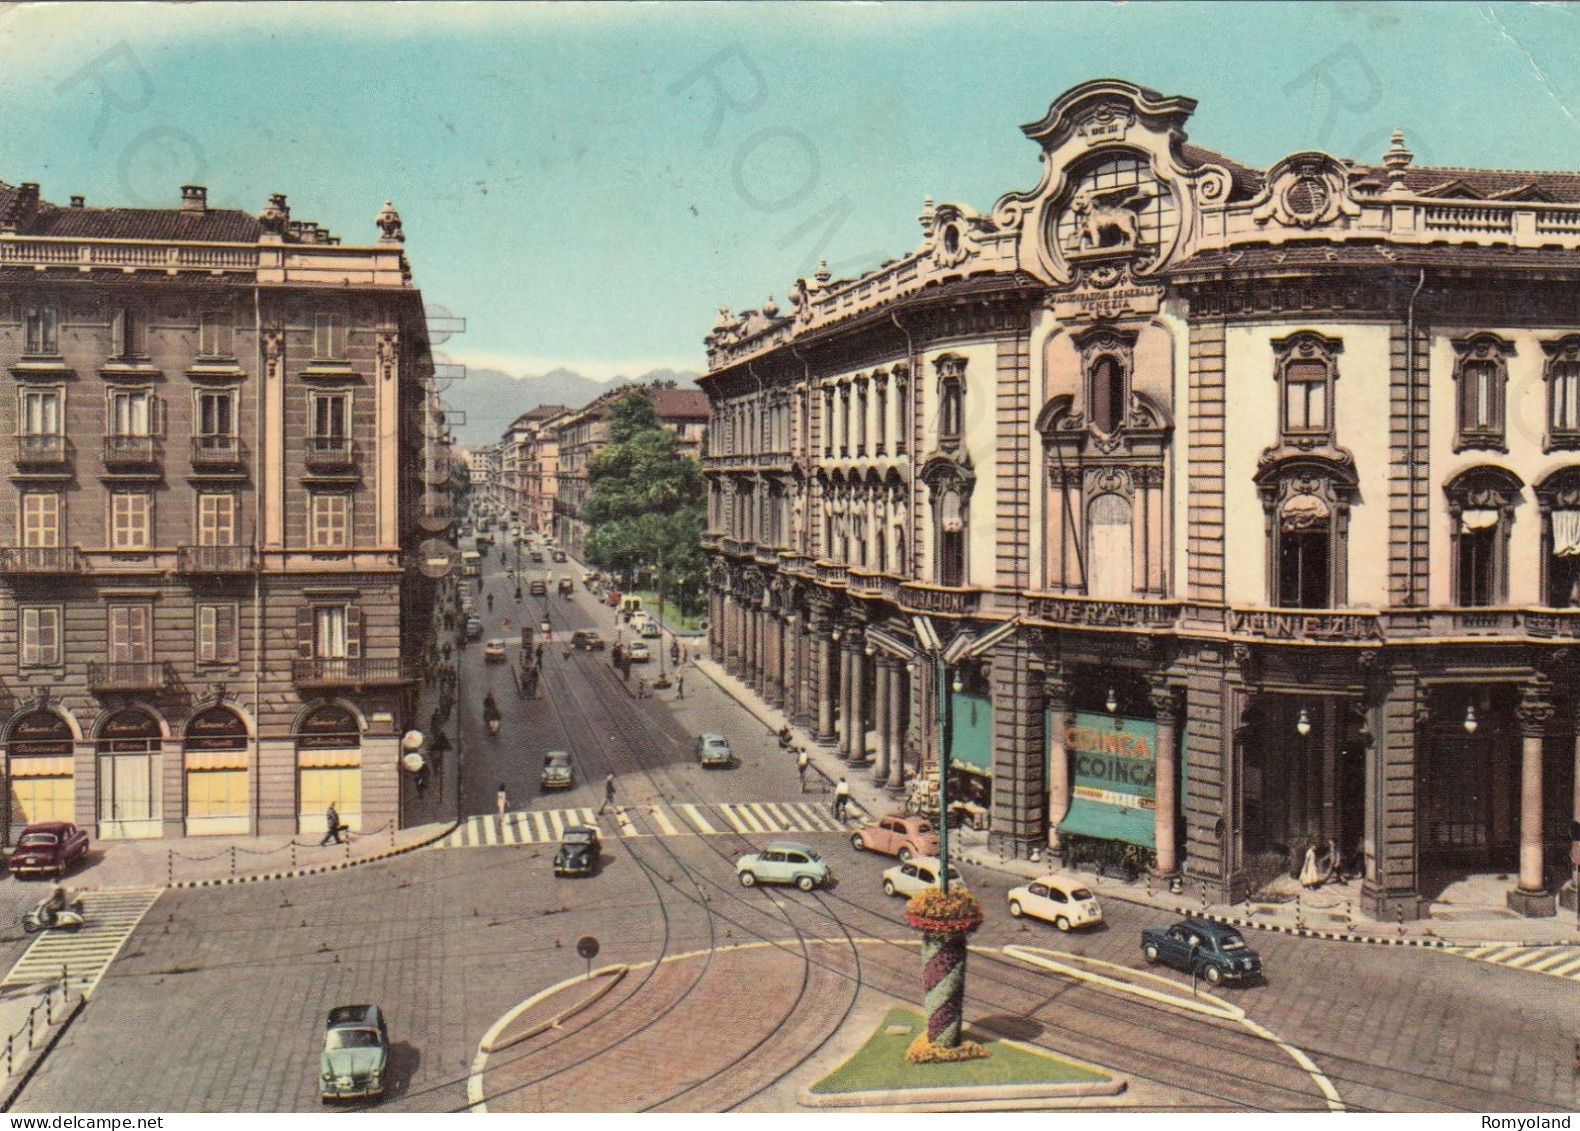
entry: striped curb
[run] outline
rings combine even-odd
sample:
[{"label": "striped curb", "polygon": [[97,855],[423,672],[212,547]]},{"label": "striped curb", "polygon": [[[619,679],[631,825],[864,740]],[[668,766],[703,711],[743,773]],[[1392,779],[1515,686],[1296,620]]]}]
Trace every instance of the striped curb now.
[{"label": "striped curb", "polygon": [[289,879],[325,874],[384,861],[430,847],[455,832],[462,822],[458,820],[433,837],[407,846],[366,857],[286,871],[204,879],[175,881],[165,885],[168,890],[203,888]]}]

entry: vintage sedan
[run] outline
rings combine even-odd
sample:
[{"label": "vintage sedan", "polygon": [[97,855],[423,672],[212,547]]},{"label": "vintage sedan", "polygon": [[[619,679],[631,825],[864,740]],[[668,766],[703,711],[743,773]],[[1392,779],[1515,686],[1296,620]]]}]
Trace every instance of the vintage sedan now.
[{"label": "vintage sedan", "polygon": [[8,858],[8,869],[15,875],[48,874],[61,878],[72,864],[86,855],[89,845],[89,838],[86,831],[69,822],[52,821],[28,824]]},{"label": "vintage sedan", "polygon": [[651,661],[651,651],[648,645],[640,640],[632,642],[628,647],[627,655],[631,662],[643,663]]},{"label": "vintage sedan", "polygon": [[604,650],[606,642],[599,632],[592,630],[576,630],[572,636],[572,646],[579,649],[591,651]]},{"label": "vintage sedan", "polygon": [[506,643],[504,639],[495,638],[488,641],[485,646],[484,652],[485,662],[504,662],[506,658]]},{"label": "vintage sedan", "polygon": [[907,860],[915,856],[936,856],[940,847],[937,835],[930,821],[923,817],[891,814],[856,830],[851,837],[852,846],[858,851],[873,851]]},{"label": "vintage sedan", "polygon": [[573,784],[573,771],[570,754],[564,751],[551,751],[545,754],[540,777],[541,788],[545,790],[556,789],[570,789]]},{"label": "vintage sedan", "polygon": [[1008,910],[1013,918],[1032,917],[1053,924],[1059,931],[1068,931],[1073,928],[1094,925],[1102,921],[1101,908],[1092,892],[1081,881],[1050,874],[1009,890],[1007,894]]},{"label": "vintage sedan", "polygon": [[587,876],[596,873],[601,857],[601,843],[598,829],[591,826],[571,826],[566,828],[553,863],[554,876]]},{"label": "vintage sedan", "polygon": [[826,862],[808,846],[796,842],[778,841],[769,843],[761,852],[746,854],[737,859],[736,866],[738,879],[742,886],[753,887],[760,883],[793,884],[803,891],[809,891],[832,880],[832,871]]},{"label": "vintage sedan", "polygon": [[[934,856],[916,856],[884,871],[882,882],[883,891],[888,896],[912,896],[929,888],[939,887],[940,861]],[[963,879],[951,863],[949,867],[949,883],[951,887],[964,885]]]},{"label": "vintage sedan", "polygon": [[329,1012],[321,1057],[320,1084],[321,1100],[326,1103],[335,1100],[382,1097],[386,1090],[389,1044],[385,1018],[378,1006],[370,1004],[355,1004],[336,1007]]},{"label": "vintage sedan", "polygon": [[535,578],[529,581],[529,596],[547,596],[547,586],[544,580],[540,578]]},{"label": "vintage sedan", "polygon": [[734,763],[732,750],[726,737],[717,733],[703,733],[696,741],[696,750],[699,764],[704,767],[716,766],[729,767]]},{"label": "vintage sedan", "polygon": [[1147,928],[1142,931],[1142,952],[1148,963],[1160,963],[1200,976],[1213,985],[1226,981],[1242,981],[1262,973],[1260,956],[1250,947],[1237,929],[1227,925],[1199,919],[1186,919],[1167,928]]}]

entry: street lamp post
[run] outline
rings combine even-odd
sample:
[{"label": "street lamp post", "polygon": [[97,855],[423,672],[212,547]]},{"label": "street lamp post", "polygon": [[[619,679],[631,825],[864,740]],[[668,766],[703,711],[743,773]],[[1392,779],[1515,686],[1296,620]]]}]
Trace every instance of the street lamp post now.
[{"label": "street lamp post", "polygon": [[942,652],[934,652],[936,694],[938,698],[937,716],[939,732],[939,836],[940,854],[939,887],[947,892],[949,865],[948,832],[948,772],[952,754],[952,732],[948,691],[948,666]]}]

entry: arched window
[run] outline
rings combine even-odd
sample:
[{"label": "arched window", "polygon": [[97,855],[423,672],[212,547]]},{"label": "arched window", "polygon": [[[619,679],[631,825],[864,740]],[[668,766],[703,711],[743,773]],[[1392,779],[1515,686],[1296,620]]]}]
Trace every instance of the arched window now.
[{"label": "arched window", "polygon": [[1451,562],[1451,588],[1455,605],[1463,607],[1502,605],[1508,597],[1508,545],[1513,523],[1515,506],[1519,503],[1524,482],[1504,468],[1485,466],[1464,471],[1444,486],[1448,499],[1452,547]]},{"label": "arched window", "polygon": [[1269,603],[1275,607],[1322,609],[1343,607],[1347,601],[1347,538],[1349,510],[1357,484],[1352,464],[1313,456],[1302,456],[1273,463],[1257,476],[1267,519],[1267,568]]},{"label": "arched window", "polygon": [[1556,608],[1580,608],[1580,468],[1565,468],[1553,473],[1535,487],[1535,491],[1543,518],[1542,575],[1542,601],[1546,606]]},{"label": "arched window", "polygon": [[934,362],[938,377],[939,408],[938,417],[938,440],[941,447],[958,446],[963,435],[964,423],[964,383],[966,359],[958,355],[946,353],[936,358]]},{"label": "arched window", "polygon": [[934,480],[935,570],[936,583],[945,586],[964,587],[968,575],[967,562],[967,540],[969,527],[967,497],[959,479]]},{"label": "arched window", "polygon": [[1091,367],[1089,381],[1089,399],[1094,427],[1106,434],[1112,435],[1125,420],[1127,399],[1125,368],[1118,357],[1106,353],[1097,357]]}]

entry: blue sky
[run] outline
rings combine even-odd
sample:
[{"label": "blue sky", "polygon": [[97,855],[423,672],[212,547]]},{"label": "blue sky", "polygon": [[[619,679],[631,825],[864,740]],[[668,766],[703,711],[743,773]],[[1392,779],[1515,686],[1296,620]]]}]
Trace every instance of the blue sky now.
[{"label": "blue sky", "polygon": [[1036,184],[1037,148],[1018,131],[1066,88],[1091,77],[1118,76],[1200,101],[1189,128],[1192,141],[1261,167],[1302,148],[1375,161],[1398,126],[1421,163],[1580,170],[1580,11],[1562,6],[1462,4],[981,4],[413,4],[49,5],[14,7],[0,16],[0,180],[38,180],[49,200],[84,193],[91,204],[175,205],[184,181],[207,183],[212,203],[259,211],[270,192],[288,192],[295,217],[323,222],[349,243],[372,239],[377,209],[391,198],[403,216],[416,277],[427,298],[468,318],[468,332],[445,348],[468,362],[537,373],[560,363],[600,378],[665,365],[702,368],[701,340],[720,306],[755,307],[826,257],[836,274],[851,273],[912,249],[923,196],[986,208],[1002,193]]}]

